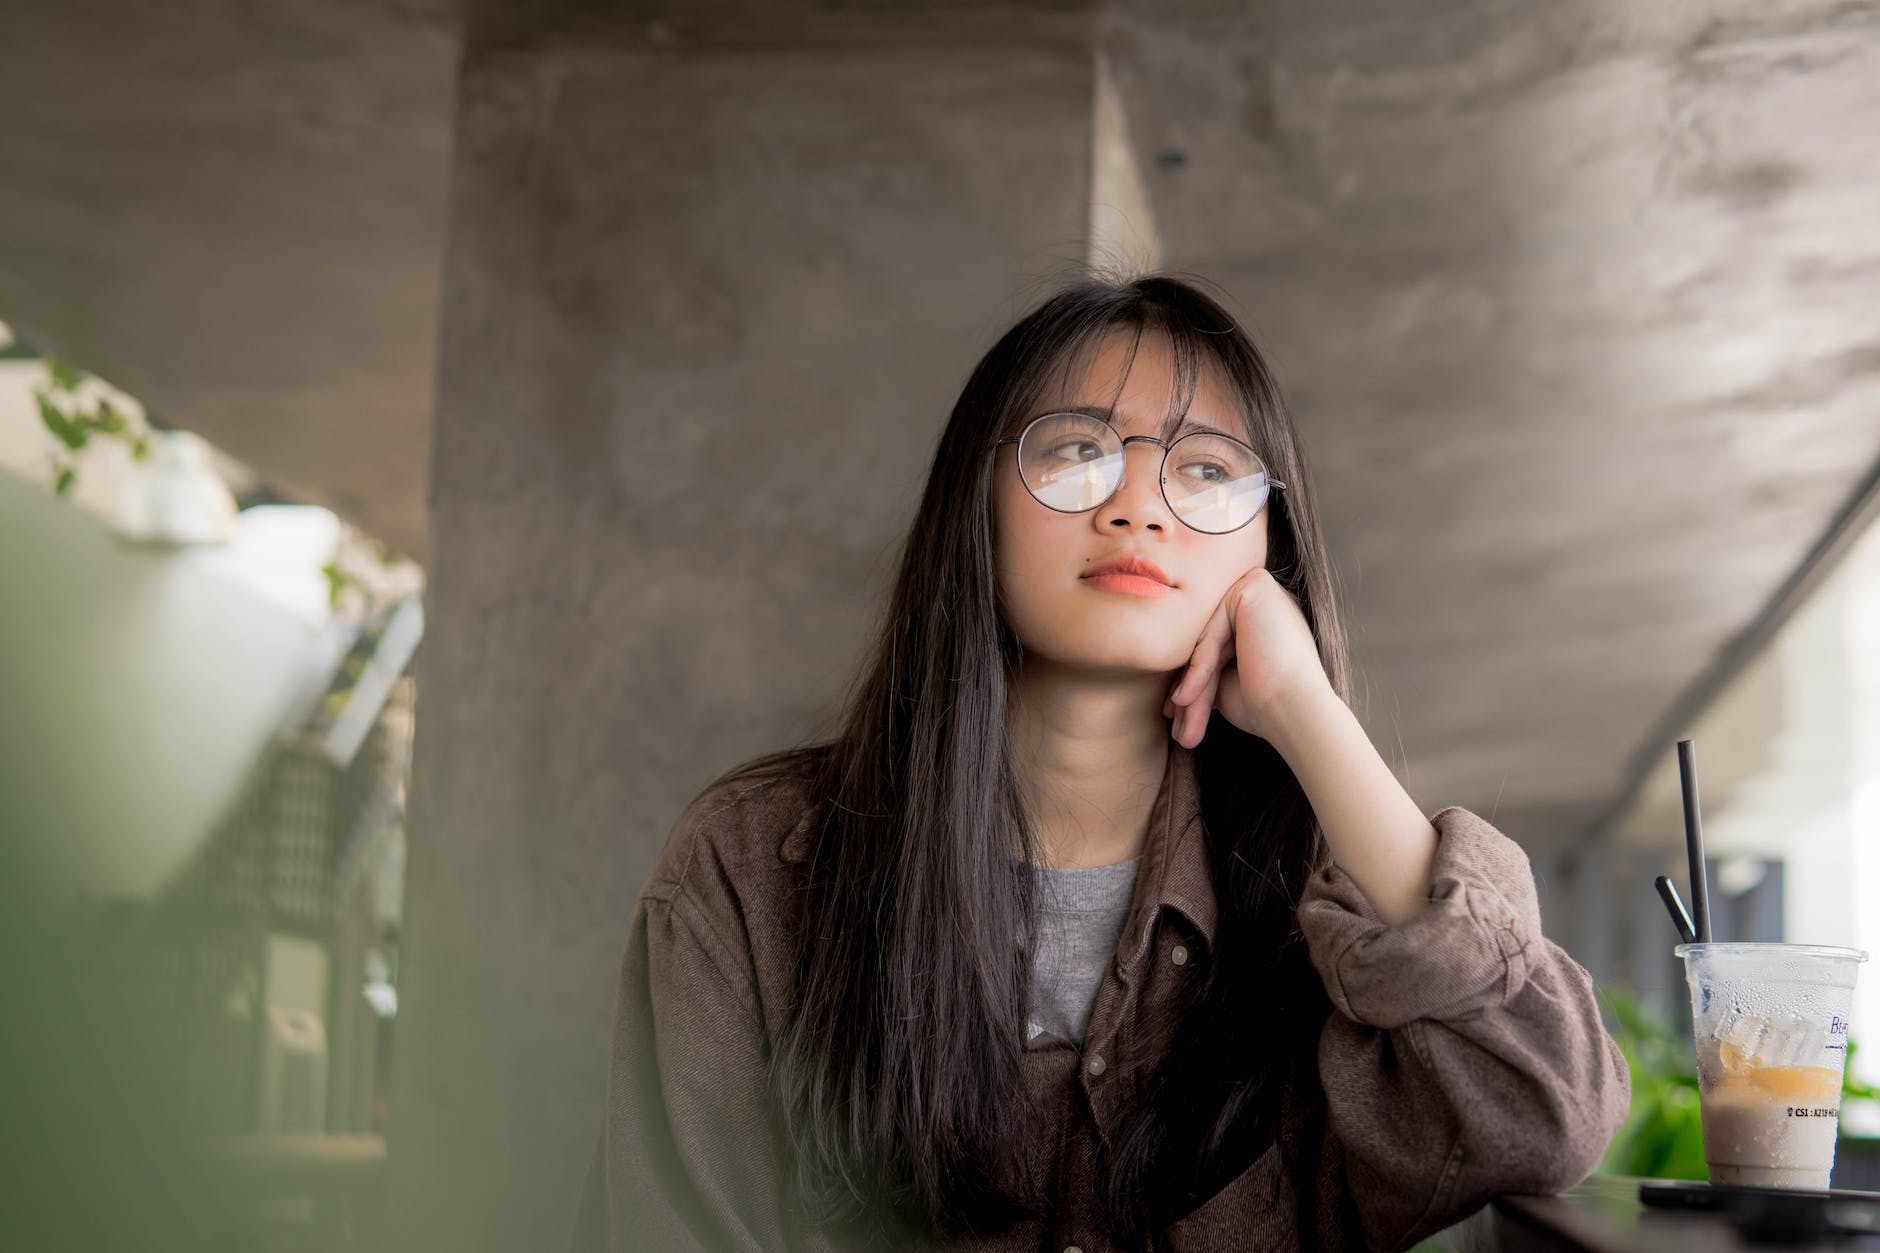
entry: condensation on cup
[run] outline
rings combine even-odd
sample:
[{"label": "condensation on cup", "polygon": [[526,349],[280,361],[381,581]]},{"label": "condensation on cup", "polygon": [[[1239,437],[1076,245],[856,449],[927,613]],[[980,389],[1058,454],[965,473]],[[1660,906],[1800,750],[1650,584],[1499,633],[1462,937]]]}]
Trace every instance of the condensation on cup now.
[{"label": "condensation on cup", "polygon": [[1797,944],[1731,942],[1682,944],[1673,950],[1684,959],[1692,1006],[1705,1155],[1712,1184],[1816,1190],[1829,1188],[1834,1160],[1853,991],[1858,968],[1868,955],[1857,949]]}]

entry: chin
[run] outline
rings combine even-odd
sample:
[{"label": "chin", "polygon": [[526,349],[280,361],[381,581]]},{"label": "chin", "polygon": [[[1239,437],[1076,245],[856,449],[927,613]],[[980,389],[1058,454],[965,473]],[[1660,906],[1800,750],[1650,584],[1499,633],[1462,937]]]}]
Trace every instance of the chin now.
[{"label": "chin", "polygon": [[1051,641],[1033,651],[1064,667],[1115,677],[1128,677],[1171,673],[1186,664],[1193,649],[1172,648],[1166,641],[1154,642],[1112,639],[1099,642],[1087,638],[1073,641]]}]

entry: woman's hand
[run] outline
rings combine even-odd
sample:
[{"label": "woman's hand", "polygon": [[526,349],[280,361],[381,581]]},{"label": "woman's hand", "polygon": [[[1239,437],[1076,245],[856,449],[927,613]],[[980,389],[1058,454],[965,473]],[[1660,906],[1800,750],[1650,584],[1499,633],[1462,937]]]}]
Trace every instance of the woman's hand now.
[{"label": "woman's hand", "polygon": [[1333,693],[1308,624],[1295,598],[1264,568],[1254,568],[1231,587],[1208,622],[1181,677],[1165,704],[1164,713],[1173,719],[1172,735],[1183,746],[1192,748],[1203,738],[1211,709],[1217,709],[1237,728],[1276,743],[1290,714],[1302,705]]},{"label": "woman's hand", "polygon": [[1319,822],[1334,862],[1348,873],[1388,925],[1416,916],[1427,905],[1438,835],[1376,751],[1352,711],[1336,693],[1325,674],[1311,630],[1297,602],[1264,568],[1251,570],[1229,590],[1202,633],[1188,665],[1165,706],[1175,739],[1190,749],[1203,738],[1211,709],[1218,709],[1233,726],[1267,740],[1280,753],[1296,777]]}]

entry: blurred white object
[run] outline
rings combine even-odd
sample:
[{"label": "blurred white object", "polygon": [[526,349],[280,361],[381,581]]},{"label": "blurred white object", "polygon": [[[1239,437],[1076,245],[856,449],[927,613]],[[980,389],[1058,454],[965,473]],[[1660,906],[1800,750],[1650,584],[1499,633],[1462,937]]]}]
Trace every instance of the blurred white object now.
[{"label": "blurred white object", "polygon": [[346,703],[323,737],[323,747],[330,760],[342,766],[348,765],[375,722],[393,685],[414,653],[423,635],[424,619],[420,600],[414,596],[403,601],[391,612],[346,699]]},{"label": "blurred white object", "polygon": [[397,1006],[397,996],[396,989],[388,983],[381,981],[364,983],[363,994],[373,1011],[381,1018],[395,1017]]},{"label": "blurred white object", "polygon": [[337,558],[343,525],[337,516],[323,507],[303,505],[256,505],[241,511],[235,519],[232,543],[216,563],[258,595],[314,625],[323,625],[332,618],[330,588],[322,568]]},{"label": "blurred white object", "polygon": [[118,499],[115,526],[126,537],[144,542],[180,546],[227,543],[234,536],[237,510],[234,498],[214,467],[210,447],[196,435],[185,431],[152,431],[148,437],[149,454]]}]

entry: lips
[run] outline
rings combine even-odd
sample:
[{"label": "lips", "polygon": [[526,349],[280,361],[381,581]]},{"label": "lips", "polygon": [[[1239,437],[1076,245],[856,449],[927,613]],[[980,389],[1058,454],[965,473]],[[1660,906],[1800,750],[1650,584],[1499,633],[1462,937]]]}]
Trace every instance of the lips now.
[{"label": "lips", "polygon": [[1166,573],[1153,562],[1138,556],[1126,555],[1102,563],[1085,571],[1080,578],[1089,579],[1104,575],[1123,575],[1140,577],[1167,586],[1174,586]]}]

